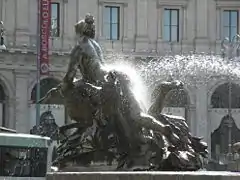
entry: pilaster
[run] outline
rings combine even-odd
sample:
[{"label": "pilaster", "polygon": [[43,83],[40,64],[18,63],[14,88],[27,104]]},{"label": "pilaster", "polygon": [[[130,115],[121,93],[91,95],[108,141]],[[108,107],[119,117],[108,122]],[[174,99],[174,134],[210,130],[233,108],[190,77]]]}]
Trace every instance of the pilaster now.
[{"label": "pilaster", "polygon": [[196,52],[209,52],[210,45],[209,42],[208,33],[209,35],[208,28],[209,28],[208,21],[208,14],[209,16],[208,9],[209,9],[208,4],[209,3],[208,0],[196,0],[195,3],[195,27],[196,31],[195,38]]},{"label": "pilaster", "polygon": [[6,124],[8,128],[15,129],[16,129],[16,116],[15,111],[16,113],[15,109],[16,99],[14,96],[13,98],[9,98],[7,102],[6,101],[7,111],[6,113],[7,117],[7,121],[6,123],[8,124]]},{"label": "pilaster", "polygon": [[136,40],[136,50],[137,52],[142,51],[144,51],[148,49],[148,20],[148,0],[137,0],[136,6],[137,11],[136,12],[136,26],[137,24],[136,33],[137,31]]},{"label": "pilaster", "polygon": [[[29,45],[30,41],[29,36],[30,11],[30,4],[29,0],[17,0],[16,3],[16,18],[17,18],[15,23],[16,25],[16,44],[17,46],[21,46],[25,45],[25,46]],[[37,19],[36,20],[37,22]]]},{"label": "pilaster", "polygon": [[208,140],[208,129],[209,131],[208,122],[208,109],[206,105],[207,103],[207,84],[203,82],[198,82],[198,84],[196,86],[196,135],[199,136],[203,137],[206,143]]},{"label": "pilaster", "polygon": [[28,80],[29,74],[27,71],[23,70],[15,70],[15,74],[16,98],[16,107],[15,105],[16,111],[16,128],[17,132],[25,133],[29,133],[30,128],[29,125],[30,125],[28,115]]},{"label": "pilaster", "polygon": [[187,119],[188,118],[187,120],[189,124],[190,132],[195,135],[196,133],[197,132],[195,126],[196,128],[196,106],[194,105],[190,105],[188,108],[188,115]]}]

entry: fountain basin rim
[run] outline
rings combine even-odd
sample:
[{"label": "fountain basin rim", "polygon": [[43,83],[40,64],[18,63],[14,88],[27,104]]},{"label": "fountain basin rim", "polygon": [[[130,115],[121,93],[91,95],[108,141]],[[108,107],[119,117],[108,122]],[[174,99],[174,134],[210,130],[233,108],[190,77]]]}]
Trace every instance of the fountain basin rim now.
[{"label": "fountain basin rim", "polygon": [[64,176],[65,175],[69,176],[74,175],[72,176],[80,175],[78,176],[85,175],[182,175],[201,176],[238,176],[240,179],[240,173],[238,172],[220,171],[143,171],[112,171],[96,172],[92,171],[94,172],[52,172],[48,173],[48,176],[60,175]]}]

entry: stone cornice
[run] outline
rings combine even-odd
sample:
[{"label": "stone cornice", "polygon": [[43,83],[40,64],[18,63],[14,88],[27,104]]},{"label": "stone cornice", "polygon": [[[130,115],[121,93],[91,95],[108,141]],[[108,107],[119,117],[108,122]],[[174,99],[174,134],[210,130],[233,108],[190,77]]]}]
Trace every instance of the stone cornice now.
[{"label": "stone cornice", "polygon": [[63,2],[64,4],[69,2],[67,1],[69,0],[52,0],[53,4],[55,1],[55,3],[59,3]]},{"label": "stone cornice", "polygon": [[240,5],[240,1],[238,0],[215,0],[216,4],[216,7],[219,8],[225,8],[223,7],[230,8],[234,8],[238,9],[238,8]]},{"label": "stone cornice", "polygon": [[[0,70],[4,69],[9,70],[17,69],[21,70],[34,71],[36,70],[36,54],[35,54],[31,51],[27,51],[26,53],[22,53],[21,51],[8,52],[10,51],[7,50],[0,52]],[[59,53],[55,53],[49,56],[50,60],[50,71],[61,71],[59,72],[65,71],[68,61],[67,61],[69,54],[59,55]]]},{"label": "stone cornice", "polygon": [[99,0],[98,3],[100,5],[104,5],[106,3],[114,3],[117,4],[115,3],[119,4],[123,4],[125,7],[128,6],[129,0]]},{"label": "stone cornice", "polygon": [[[36,51],[28,49],[16,49],[10,48],[12,49],[0,50],[0,55],[5,53],[6,55],[6,53],[17,54],[25,54],[32,55],[36,55]],[[55,56],[68,56],[70,53],[71,52],[61,51],[50,51],[49,54]]]},{"label": "stone cornice", "polygon": [[186,7],[188,4],[189,0],[170,0],[172,1],[166,0],[157,0],[157,8],[160,8],[164,6],[175,6]]}]

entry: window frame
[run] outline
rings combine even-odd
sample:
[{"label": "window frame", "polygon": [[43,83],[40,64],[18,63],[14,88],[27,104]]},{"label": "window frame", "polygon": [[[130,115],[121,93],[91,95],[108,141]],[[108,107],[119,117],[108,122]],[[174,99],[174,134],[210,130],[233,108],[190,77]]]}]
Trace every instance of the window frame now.
[{"label": "window frame", "polygon": [[187,7],[189,3],[190,0],[170,0],[172,1],[166,0],[157,0],[157,5],[156,3],[157,9],[157,13],[158,27],[157,32],[158,42],[162,42],[169,43],[169,41],[164,41],[163,37],[164,27],[164,21],[163,23],[164,17],[163,19],[164,13],[164,9],[168,8],[169,9],[179,9],[179,40],[178,42],[174,41],[170,43],[178,43],[184,40],[187,40],[187,30],[188,32],[187,23],[187,11],[188,11]]},{"label": "window frame", "polygon": [[[61,11],[60,13],[61,9],[61,3],[59,2],[52,1],[50,7],[51,5],[51,15],[52,13],[52,5],[57,5],[57,35],[56,36],[52,36],[52,27],[50,27],[50,32],[51,30],[50,34],[51,38],[56,38],[60,37],[60,30],[61,22],[60,24],[61,20]],[[52,24],[52,16],[51,18],[51,26]]]},{"label": "window frame", "polygon": [[[236,26],[237,30],[238,33],[239,29],[239,10],[237,9],[229,9],[223,8],[225,9],[222,9],[221,19],[222,25],[221,27],[222,31],[222,39],[227,38],[225,37],[229,38],[230,41],[232,41],[232,38],[230,38],[231,32],[229,31],[229,35],[228,36],[224,35],[224,28],[226,27],[230,28],[227,30],[232,30],[230,29],[232,28],[231,23],[231,12],[230,14],[231,10],[233,12],[237,12],[237,24]],[[225,26],[224,23],[224,13],[227,12],[229,13],[229,22],[230,24],[227,25],[229,26]]]},{"label": "window frame", "polygon": [[[167,7],[163,9],[163,40],[169,42],[179,42],[180,40],[180,9],[178,8],[171,8]],[[172,40],[172,32],[171,34],[172,27],[176,26],[175,24],[174,26],[171,22],[172,20],[172,15],[173,11],[176,11],[177,12],[177,40]],[[164,15],[166,11],[169,11],[170,13],[169,25],[166,25],[165,26],[164,20],[165,22],[165,17]],[[168,26],[170,29],[169,36],[169,40],[165,40],[165,27]]]},{"label": "window frame", "polygon": [[[103,18],[103,35],[106,40],[115,41],[120,40],[121,32],[121,6],[117,5],[113,5],[105,4],[103,7],[103,15],[104,13],[105,8],[110,8],[110,21],[108,25],[110,25],[110,35],[109,33],[110,38],[108,39],[105,34],[104,29],[105,29],[104,26],[105,26],[104,17]],[[117,23],[112,23],[112,19],[111,21],[112,17],[111,19],[112,15],[111,12],[113,8],[116,8],[117,10]],[[117,39],[113,39],[112,37],[112,33],[111,28],[113,24],[117,24]]]},{"label": "window frame", "polygon": [[[232,0],[215,0],[216,4],[216,9],[217,17],[216,26],[217,38],[216,38],[219,43],[221,43],[221,41],[226,37],[222,37],[224,36],[223,21],[223,11],[226,10],[236,10],[240,12],[239,8],[240,6],[240,1]],[[239,29],[240,21],[240,17],[238,20],[238,31]]]},{"label": "window frame", "polygon": [[[128,15],[127,10],[128,12],[128,8],[129,0],[114,0],[116,1],[110,0],[99,0],[98,5],[98,17],[97,30],[97,34],[96,39],[100,40],[101,41],[105,41],[116,42],[116,43],[123,40],[123,39],[127,37],[127,33],[128,29],[127,30],[128,24],[128,20],[127,22]],[[120,22],[119,31],[119,40],[107,40],[104,36],[104,7],[107,6],[119,6],[120,8],[120,15],[119,17],[120,19],[119,24]]]}]

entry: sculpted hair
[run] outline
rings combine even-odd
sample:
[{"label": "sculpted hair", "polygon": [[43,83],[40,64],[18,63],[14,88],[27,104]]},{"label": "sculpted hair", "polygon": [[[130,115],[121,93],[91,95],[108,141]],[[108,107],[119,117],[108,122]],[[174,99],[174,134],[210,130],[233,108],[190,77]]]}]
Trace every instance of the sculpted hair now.
[{"label": "sculpted hair", "polygon": [[80,21],[74,25],[76,35],[77,34],[78,34],[86,36],[93,39],[95,36],[95,29],[94,18],[93,16],[88,14],[89,15],[86,15],[85,19]]}]

